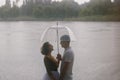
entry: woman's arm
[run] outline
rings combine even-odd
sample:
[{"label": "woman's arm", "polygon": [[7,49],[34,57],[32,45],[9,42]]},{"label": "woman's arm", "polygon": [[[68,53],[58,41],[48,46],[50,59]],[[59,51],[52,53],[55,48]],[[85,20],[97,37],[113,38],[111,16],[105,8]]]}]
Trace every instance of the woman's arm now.
[{"label": "woman's arm", "polygon": [[60,60],[58,59],[56,59],[52,56],[50,56],[49,59],[55,63],[58,68],[59,66]]},{"label": "woman's arm", "polygon": [[58,53],[56,58],[58,62],[58,65],[62,59],[61,54]]}]

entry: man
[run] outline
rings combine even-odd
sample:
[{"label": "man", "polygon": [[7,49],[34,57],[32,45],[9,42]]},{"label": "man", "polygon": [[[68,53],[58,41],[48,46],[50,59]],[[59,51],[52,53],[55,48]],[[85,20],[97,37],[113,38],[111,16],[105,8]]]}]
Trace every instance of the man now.
[{"label": "man", "polygon": [[65,49],[61,63],[60,73],[60,77],[59,80],[73,80],[72,77],[72,73],[74,58],[74,54],[70,46],[70,39],[69,35],[64,35],[60,38],[61,42],[60,43],[63,48]]}]

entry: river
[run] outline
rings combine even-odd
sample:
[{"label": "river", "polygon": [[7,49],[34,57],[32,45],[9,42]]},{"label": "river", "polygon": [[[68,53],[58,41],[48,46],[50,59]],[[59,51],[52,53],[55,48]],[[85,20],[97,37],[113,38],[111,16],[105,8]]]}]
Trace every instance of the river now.
[{"label": "river", "polygon": [[[120,29],[120,22],[72,22],[62,21],[58,24],[68,26],[74,33],[76,37],[77,41],[71,43],[71,47],[72,47],[75,53],[75,60],[73,70],[73,74],[74,80],[120,80]],[[47,27],[51,26],[56,25],[56,22],[48,21],[49,22],[39,21],[17,21],[13,22],[0,22],[0,80],[42,80],[43,75],[46,73],[45,68],[43,62],[43,55],[41,55],[40,50],[40,39],[43,32]]]}]

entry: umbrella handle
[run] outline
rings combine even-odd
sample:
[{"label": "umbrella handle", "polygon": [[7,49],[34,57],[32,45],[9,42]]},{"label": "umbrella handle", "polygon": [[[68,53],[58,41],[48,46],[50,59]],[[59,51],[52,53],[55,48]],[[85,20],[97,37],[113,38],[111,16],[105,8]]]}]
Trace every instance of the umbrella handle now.
[{"label": "umbrella handle", "polygon": [[57,50],[59,54],[59,37],[58,26],[58,21],[57,23],[57,31],[56,29],[57,36],[56,34],[57,38]]}]

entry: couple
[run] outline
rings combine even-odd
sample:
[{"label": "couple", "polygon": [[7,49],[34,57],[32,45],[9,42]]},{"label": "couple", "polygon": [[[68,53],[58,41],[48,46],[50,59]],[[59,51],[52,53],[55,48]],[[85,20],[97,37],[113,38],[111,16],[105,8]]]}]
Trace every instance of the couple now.
[{"label": "couple", "polygon": [[[61,42],[60,43],[61,45],[65,50],[62,58],[60,54],[58,54],[56,59],[51,55],[52,49],[53,51],[53,47],[49,42],[45,42],[42,47],[41,50],[41,52],[44,56],[44,62],[46,69],[47,72],[46,75],[45,75],[43,80],[73,80],[72,77],[72,70],[74,59],[74,54],[70,46],[70,39],[69,35],[64,35],[60,38]],[[59,75],[58,69],[60,61],[61,61],[60,73]]]}]

